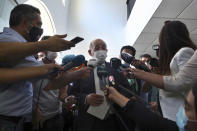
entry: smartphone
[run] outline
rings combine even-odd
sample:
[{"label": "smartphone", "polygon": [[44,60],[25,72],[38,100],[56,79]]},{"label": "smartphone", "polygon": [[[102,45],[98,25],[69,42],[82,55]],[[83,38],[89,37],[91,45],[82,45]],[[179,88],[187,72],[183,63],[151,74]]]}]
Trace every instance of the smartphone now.
[{"label": "smartphone", "polygon": [[76,37],[72,39],[71,42],[74,42],[72,43],[76,44],[84,40],[85,39],[80,37]]}]

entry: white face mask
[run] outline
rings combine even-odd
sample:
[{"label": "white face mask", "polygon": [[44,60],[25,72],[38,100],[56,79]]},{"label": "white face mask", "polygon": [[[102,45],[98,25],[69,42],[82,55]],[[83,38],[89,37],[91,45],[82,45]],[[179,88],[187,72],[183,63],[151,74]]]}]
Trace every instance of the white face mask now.
[{"label": "white face mask", "polygon": [[47,56],[46,56],[48,60],[55,60],[57,56],[57,53],[55,52],[48,51],[47,54]]},{"label": "white face mask", "polygon": [[99,51],[94,51],[94,53],[93,58],[98,59],[96,60],[100,63],[104,63],[107,56],[107,51],[105,50],[97,50]]}]

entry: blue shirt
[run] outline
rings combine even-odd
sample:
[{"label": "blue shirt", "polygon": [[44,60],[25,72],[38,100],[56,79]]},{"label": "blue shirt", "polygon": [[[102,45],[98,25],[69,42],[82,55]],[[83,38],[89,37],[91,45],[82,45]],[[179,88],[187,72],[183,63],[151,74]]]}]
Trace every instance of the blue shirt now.
[{"label": "blue shirt", "polygon": [[[0,84],[0,115],[11,116],[23,116],[32,112],[32,108],[33,94],[32,82],[27,80],[25,81],[23,81],[11,84]],[[18,33],[14,30],[10,28],[4,28],[3,32],[4,33],[0,34],[0,42],[26,42],[26,40]],[[36,60],[34,56],[29,56],[19,61],[15,65],[6,63],[0,63],[0,66],[5,66],[13,68],[21,67],[25,67],[36,66],[40,65]]]}]

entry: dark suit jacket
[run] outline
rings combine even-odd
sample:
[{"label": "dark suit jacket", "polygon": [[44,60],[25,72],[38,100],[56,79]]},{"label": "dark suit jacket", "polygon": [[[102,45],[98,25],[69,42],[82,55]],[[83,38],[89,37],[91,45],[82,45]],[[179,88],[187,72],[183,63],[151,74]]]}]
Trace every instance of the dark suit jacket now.
[{"label": "dark suit jacket", "polygon": [[[86,96],[87,95],[91,93],[95,93],[94,73],[92,72],[90,76],[88,78],[81,80],[75,82],[73,87],[70,89],[69,94],[70,95],[75,95],[78,99],[78,116],[75,118],[74,123],[74,131],[111,131],[109,130],[118,131],[125,131],[124,127],[120,123],[119,119],[114,115],[110,115],[107,119],[103,120],[101,120],[87,113],[87,108],[88,110],[89,105],[85,104],[85,100]],[[129,88],[129,86],[128,82],[122,75],[112,68],[110,67],[108,63],[107,62],[106,67],[110,73],[111,74],[114,76],[116,83],[118,83],[128,88]],[[115,86],[116,89],[120,92],[128,97],[131,97],[131,95],[123,91],[119,88]],[[130,121],[129,125],[131,126],[130,129],[135,127],[132,124]],[[120,106],[118,110],[121,112],[120,108]],[[124,116],[122,116],[123,118],[124,120]],[[127,121],[126,119],[125,122]]]}]

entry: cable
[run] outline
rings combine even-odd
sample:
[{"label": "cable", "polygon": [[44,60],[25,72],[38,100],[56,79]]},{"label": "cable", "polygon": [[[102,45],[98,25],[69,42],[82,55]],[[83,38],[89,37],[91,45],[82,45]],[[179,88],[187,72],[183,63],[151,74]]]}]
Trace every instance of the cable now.
[{"label": "cable", "polygon": [[[40,106],[38,106],[41,92],[41,89],[44,79],[42,79],[38,92],[37,103],[36,101],[35,107],[38,108]],[[41,129],[39,127],[38,131]],[[37,109],[36,112],[37,114]]]}]

